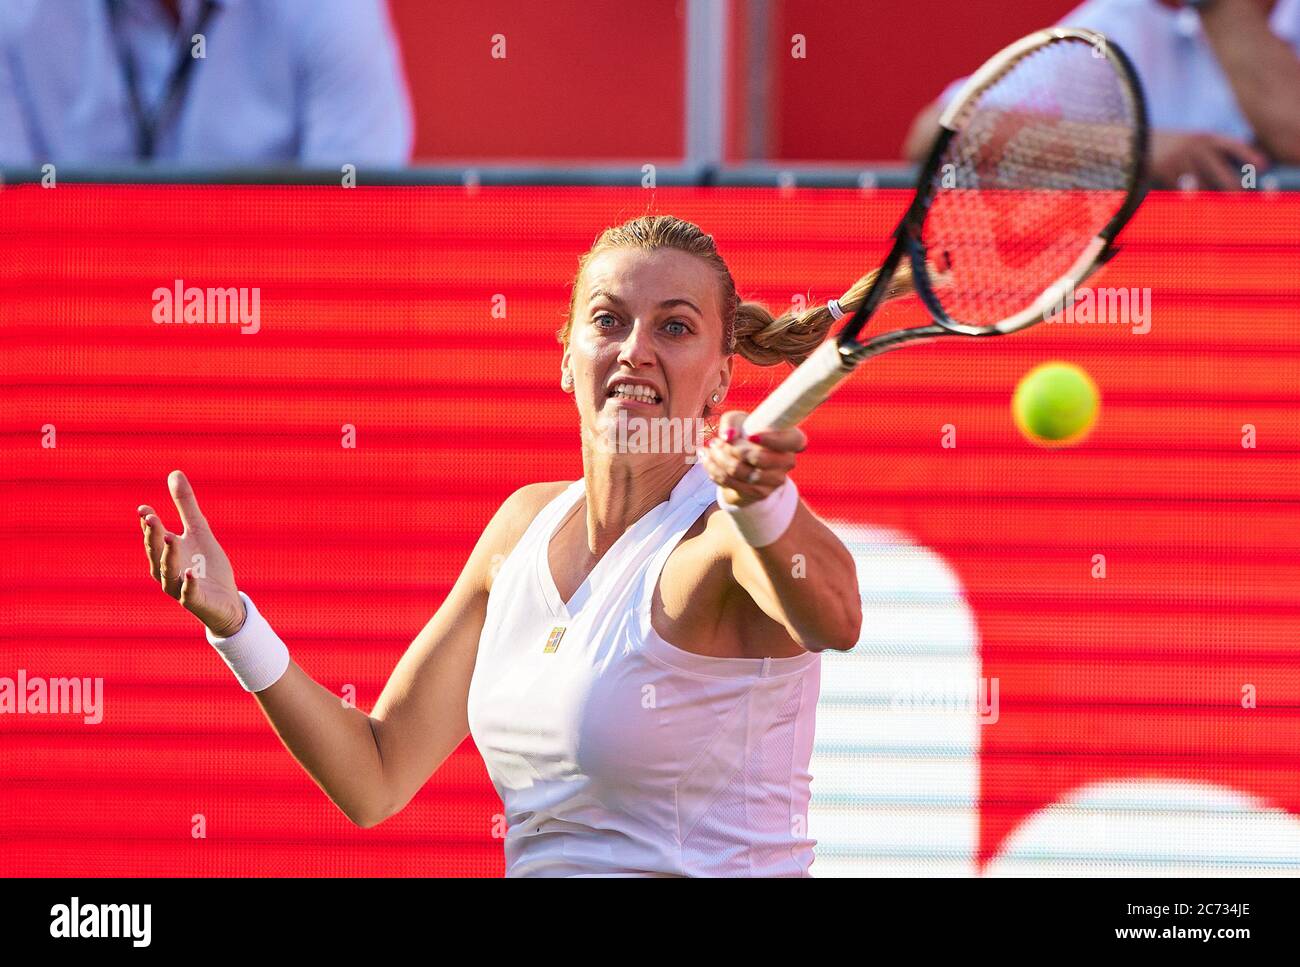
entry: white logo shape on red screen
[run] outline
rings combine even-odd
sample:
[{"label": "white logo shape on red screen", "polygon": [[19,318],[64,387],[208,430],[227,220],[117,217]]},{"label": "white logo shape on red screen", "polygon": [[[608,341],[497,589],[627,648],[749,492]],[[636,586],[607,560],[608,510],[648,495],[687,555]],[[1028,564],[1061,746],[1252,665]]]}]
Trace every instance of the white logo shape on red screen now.
[{"label": "white logo shape on red screen", "polygon": [[[965,876],[978,874],[981,730],[996,727],[996,703],[988,682],[981,691],[980,643],[976,622],[955,571],[935,552],[890,529],[834,522],[830,524],[855,557],[864,610],[862,637],[853,652],[825,652],[811,772],[813,779],[808,831],[818,843],[813,875]],[[1224,876],[1297,875],[1300,871],[1300,818],[1239,791],[1201,782],[1133,777],[1090,784],[1031,814],[1008,836],[983,872],[993,876]]]}]

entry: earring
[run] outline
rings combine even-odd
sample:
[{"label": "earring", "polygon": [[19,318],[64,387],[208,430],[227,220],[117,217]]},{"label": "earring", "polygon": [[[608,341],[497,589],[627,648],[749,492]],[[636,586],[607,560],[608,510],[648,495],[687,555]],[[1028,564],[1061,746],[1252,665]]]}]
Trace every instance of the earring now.
[{"label": "earring", "polygon": [[712,402],[716,404],[719,402],[720,398],[719,394],[716,391],[712,396]]},{"label": "earring", "polygon": [[562,389],[566,390],[566,391],[572,388],[572,379],[567,375],[565,375],[562,380]]}]

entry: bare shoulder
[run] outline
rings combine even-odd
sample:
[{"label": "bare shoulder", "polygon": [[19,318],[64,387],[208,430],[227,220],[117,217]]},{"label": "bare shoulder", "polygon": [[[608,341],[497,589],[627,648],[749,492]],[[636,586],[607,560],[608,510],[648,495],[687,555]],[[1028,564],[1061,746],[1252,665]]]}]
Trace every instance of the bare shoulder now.
[{"label": "bare shoulder", "polygon": [[493,554],[508,554],[543,508],[570,486],[568,480],[528,484],[518,489],[505,499],[484,531],[484,537],[491,545]]},{"label": "bare shoulder", "polygon": [[542,509],[571,485],[572,481],[553,481],[527,484],[514,491],[502,504],[497,515],[513,522],[522,521],[524,530]]}]

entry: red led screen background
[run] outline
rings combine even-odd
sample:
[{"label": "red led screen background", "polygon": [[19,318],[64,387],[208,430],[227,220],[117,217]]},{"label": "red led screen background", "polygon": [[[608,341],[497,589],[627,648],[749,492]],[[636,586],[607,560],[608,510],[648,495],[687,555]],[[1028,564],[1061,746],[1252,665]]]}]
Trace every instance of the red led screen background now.
[{"label": "red led screen background", "polygon": [[[165,474],[184,468],[240,580],[312,677],[369,710],[405,646],[438,607],[490,513],[519,485],[580,474],[575,410],[558,386],[558,327],[577,259],[604,226],[648,210],[678,214],[714,233],[744,295],[776,306],[837,295],[881,254],[908,192],[546,188],[29,187],[3,190],[4,461],[3,675],[103,677],[103,721],[67,714],[3,715],[3,875],[500,875],[504,861],[492,824],[501,807],[468,740],[403,812],[371,830],[355,829],[294,761],[203,638],[199,624],[149,582],[134,507],[149,502],[175,527]],[[902,535],[956,582],[950,606],[969,614],[970,668],[1001,683],[998,718],[954,745],[903,728],[886,744],[843,723],[881,721],[833,677],[832,661],[872,661],[874,643],[826,659],[813,797],[825,796],[817,873],[842,871],[991,872],[1024,830],[1084,789],[1125,788],[1052,857],[1023,841],[1022,860],[1038,871],[1183,871],[1188,850],[1213,867],[1264,872],[1298,868],[1300,805],[1300,340],[1300,195],[1153,195],[1096,285],[1151,289],[1151,331],[1116,324],[1046,325],[1008,340],[948,340],[876,359],[811,418],[797,476],[805,500],[825,518]],[[1085,444],[1052,452],[1025,443],[1011,422],[1008,400],[1020,375],[1046,359],[1072,360],[1092,372],[1104,397],[1101,421]],[[184,285],[260,288],[260,329],[154,323],[152,291]],[[780,375],[743,363],[729,404],[749,408]],[[922,795],[904,777],[939,761],[964,778]],[[889,610],[872,600],[864,635],[889,625]],[[1214,819],[1233,810],[1244,839]],[[343,426],[355,427],[357,447],[340,446]]]}]

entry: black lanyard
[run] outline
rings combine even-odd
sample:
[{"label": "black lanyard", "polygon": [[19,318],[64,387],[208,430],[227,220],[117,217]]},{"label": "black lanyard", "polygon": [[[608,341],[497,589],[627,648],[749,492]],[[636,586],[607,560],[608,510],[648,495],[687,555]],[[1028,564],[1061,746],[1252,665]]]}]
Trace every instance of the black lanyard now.
[{"label": "black lanyard", "polygon": [[190,42],[184,35],[203,32],[216,7],[215,0],[206,0],[200,16],[192,29],[181,32],[177,56],[162,97],[155,112],[151,113],[146,109],[140,89],[135,65],[126,37],[123,21],[122,0],[107,0],[109,18],[119,61],[135,122],[137,157],[142,160],[151,160],[155,155],[158,127],[168,110],[182,99],[196,60],[191,53]]}]

